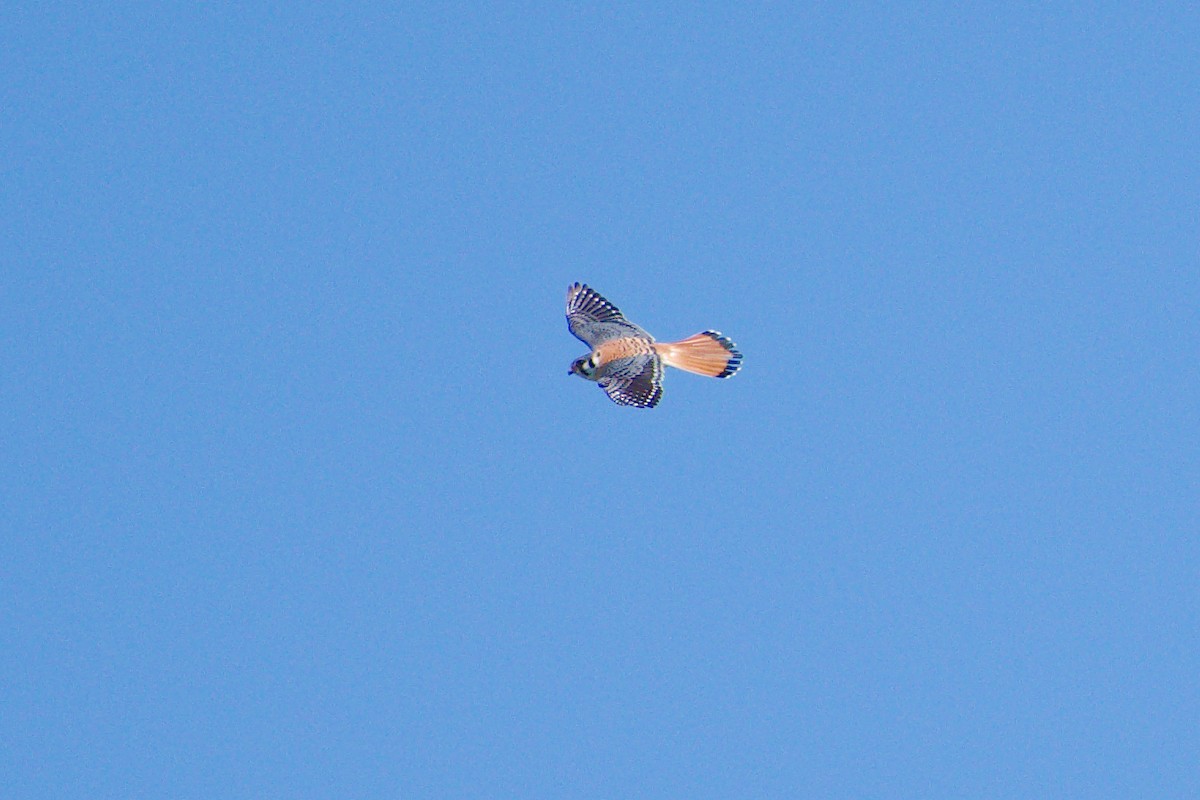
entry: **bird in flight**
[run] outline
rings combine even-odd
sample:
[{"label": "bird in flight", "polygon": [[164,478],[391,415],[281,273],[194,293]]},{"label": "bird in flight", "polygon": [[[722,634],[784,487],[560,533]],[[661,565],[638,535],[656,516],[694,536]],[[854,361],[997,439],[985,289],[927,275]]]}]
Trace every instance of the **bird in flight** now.
[{"label": "bird in flight", "polygon": [[574,283],[567,289],[566,316],[570,332],[590,347],[592,352],[573,361],[569,373],[597,383],[615,403],[642,408],[654,408],[662,397],[663,366],[667,365],[700,375],[718,378],[729,378],[741,368],[742,355],[731,340],[717,331],[707,330],[676,342],[660,343],[641,327],[627,320],[616,306],[585,284]]}]

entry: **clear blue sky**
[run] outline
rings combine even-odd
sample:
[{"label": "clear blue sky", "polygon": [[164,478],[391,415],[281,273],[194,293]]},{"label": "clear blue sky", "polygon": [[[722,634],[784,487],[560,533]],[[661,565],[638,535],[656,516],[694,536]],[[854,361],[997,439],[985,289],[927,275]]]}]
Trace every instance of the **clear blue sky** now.
[{"label": "clear blue sky", "polygon": [[[0,370],[3,438],[0,555],[0,769],[3,798],[1194,798],[1200,795],[1200,15],[1194,3],[1000,4],[503,4],[280,4],[249,9],[117,3],[15,3],[0,19]],[[719,327],[742,346],[746,367],[729,382],[671,372],[657,410],[622,409],[566,369],[584,349],[563,322],[565,288],[586,280],[661,339]]]}]

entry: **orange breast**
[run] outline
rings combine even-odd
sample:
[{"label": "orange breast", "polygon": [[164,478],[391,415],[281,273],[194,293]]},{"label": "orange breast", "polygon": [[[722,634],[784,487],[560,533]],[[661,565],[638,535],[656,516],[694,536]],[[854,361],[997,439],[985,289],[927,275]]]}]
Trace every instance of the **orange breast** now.
[{"label": "orange breast", "polygon": [[601,344],[596,348],[599,355],[599,366],[612,361],[638,355],[653,353],[653,344],[647,340],[635,337],[628,337],[610,340]]}]

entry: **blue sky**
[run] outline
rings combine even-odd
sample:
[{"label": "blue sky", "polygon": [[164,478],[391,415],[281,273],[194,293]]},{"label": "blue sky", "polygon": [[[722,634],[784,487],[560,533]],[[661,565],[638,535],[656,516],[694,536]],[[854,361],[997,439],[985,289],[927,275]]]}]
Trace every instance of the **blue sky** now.
[{"label": "blue sky", "polygon": [[[0,20],[0,372],[4,445],[0,561],[0,770],[11,798],[623,797],[1190,798],[1200,793],[1199,374],[1200,15],[1191,4],[996,4],[358,5],[292,4],[233,9],[132,4],[16,4]],[[622,409],[566,369],[583,350],[562,319],[565,287],[586,280],[661,339],[718,327],[741,345],[746,367],[729,382],[670,372],[657,410]]]}]

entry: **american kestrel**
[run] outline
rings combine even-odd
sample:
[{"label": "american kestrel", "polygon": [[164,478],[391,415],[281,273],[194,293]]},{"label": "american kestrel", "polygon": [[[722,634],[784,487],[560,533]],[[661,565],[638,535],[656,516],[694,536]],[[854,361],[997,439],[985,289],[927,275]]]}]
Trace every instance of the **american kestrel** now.
[{"label": "american kestrel", "polygon": [[676,342],[657,343],[648,332],[626,319],[614,305],[585,284],[575,283],[567,289],[566,316],[570,332],[593,349],[590,353],[577,359],[571,364],[570,373],[598,383],[611,399],[619,404],[652,409],[662,398],[663,364],[697,374],[717,378],[728,378],[741,368],[742,355],[731,340],[717,331],[707,330]]}]

